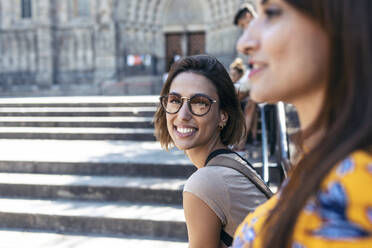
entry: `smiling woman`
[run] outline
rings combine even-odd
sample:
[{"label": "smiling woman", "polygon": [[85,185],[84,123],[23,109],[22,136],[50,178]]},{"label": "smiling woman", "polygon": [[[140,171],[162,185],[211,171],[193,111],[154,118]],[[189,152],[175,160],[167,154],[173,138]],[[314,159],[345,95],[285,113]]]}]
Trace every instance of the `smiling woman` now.
[{"label": "smiling woman", "polygon": [[198,55],[184,58],[173,64],[161,93],[160,104],[154,119],[156,136],[164,148],[174,145],[179,149],[184,151],[192,162],[198,169],[188,180],[184,188],[183,201],[189,239],[190,247],[226,247],[231,245],[231,238],[239,222],[243,220],[244,216],[258,205],[266,200],[266,195],[241,173],[235,169],[229,168],[219,163],[223,160],[227,163],[237,163],[256,175],[252,166],[237,154],[228,149],[228,145],[236,144],[245,130],[243,117],[232,81],[222,64],[213,57],[205,55]]}]

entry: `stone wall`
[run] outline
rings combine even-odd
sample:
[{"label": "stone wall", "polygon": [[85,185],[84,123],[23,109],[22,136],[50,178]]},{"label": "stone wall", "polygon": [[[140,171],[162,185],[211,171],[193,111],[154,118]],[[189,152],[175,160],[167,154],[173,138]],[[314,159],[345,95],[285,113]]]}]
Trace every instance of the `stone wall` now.
[{"label": "stone wall", "polygon": [[[0,85],[1,95],[42,95],[49,90],[50,94],[72,95],[81,94],[101,94],[106,91],[102,89],[103,85],[115,84],[119,85],[125,83],[126,79],[137,77],[154,78],[154,83],[161,83],[160,77],[165,71],[166,58],[165,35],[171,33],[205,32],[205,52],[216,56],[227,66],[237,54],[235,50],[235,43],[240,31],[232,25],[232,20],[236,10],[243,1],[239,0],[79,0],[32,0],[32,18],[21,18],[21,0],[0,0]],[[128,59],[129,55],[148,55],[148,64],[141,66],[128,66]],[[79,1],[85,2],[84,15],[78,14],[81,9],[75,9]]]}]

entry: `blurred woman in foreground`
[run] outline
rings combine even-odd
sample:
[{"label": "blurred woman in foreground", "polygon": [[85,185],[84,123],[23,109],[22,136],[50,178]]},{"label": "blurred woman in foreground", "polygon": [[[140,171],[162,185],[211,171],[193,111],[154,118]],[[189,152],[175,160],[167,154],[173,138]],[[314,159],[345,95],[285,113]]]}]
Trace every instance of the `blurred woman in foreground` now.
[{"label": "blurred woman in foreground", "polygon": [[244,32],[238,43],[238,50],[250,56],[251,97],[258,102],[272,102],[283,101],[295,105],[298,111],[302,130],[300,147],[302,148],[301,158],[292,170],[289,178],[284,184],[278,194],[251,213],[239,227],[236,233],[233,247],[295,247],[302,248],[317,247],[372,247],[372,155],[372,15],[372,2],[368,0],[263,0],[258,3],[258,16]]}]

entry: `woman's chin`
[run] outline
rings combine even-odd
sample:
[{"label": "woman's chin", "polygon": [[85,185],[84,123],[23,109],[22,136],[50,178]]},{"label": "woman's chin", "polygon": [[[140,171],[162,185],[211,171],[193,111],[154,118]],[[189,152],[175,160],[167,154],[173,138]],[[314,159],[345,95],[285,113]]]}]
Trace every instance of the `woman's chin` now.
[{"label": "woman's chin", "polygon": [[250,97],[254,102],[259,103],[267,102],[266,98],[261,94],[252,92],[250,93]]},{"label": "woman's chin", "polygon": [[187,145],[185,144],[181,144],[177,143],[175,145],[176,148],[185,152],[191,148]]},{"label": "woman's chin", "polygon": [[259,103],[267,103],[274,104],[281,100],[276,99],[278,98],[270,94],[269,95],[267,90],[264,91],[266,92],[261,92],[257,90],[258,91],[251,91],[250,93],[250,97],[254,102]]}]

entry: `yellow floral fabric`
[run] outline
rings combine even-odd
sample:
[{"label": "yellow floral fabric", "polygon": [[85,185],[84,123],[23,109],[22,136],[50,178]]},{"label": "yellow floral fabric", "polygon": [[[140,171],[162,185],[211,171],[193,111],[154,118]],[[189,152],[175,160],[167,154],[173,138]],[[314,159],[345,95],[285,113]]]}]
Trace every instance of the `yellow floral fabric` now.
[{"label": "yellow floral fabric", "polygon": [[[363,151],[356,151],[337,165],[329,174],[322,183],[321,188],[313,198],[309,200],[305,207],[300,214],[298,218],[295,226],[291,248],[368,248],[372,248],[372,155]],[[261,248],[264,237],[260,233],[264,222],[267,217],[268,213],[276,205],[280,192],[268,201],[260,206],[252,213],[248,215],[238,228],[236,232],[234,242],[232,248]]]}]

